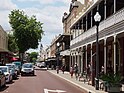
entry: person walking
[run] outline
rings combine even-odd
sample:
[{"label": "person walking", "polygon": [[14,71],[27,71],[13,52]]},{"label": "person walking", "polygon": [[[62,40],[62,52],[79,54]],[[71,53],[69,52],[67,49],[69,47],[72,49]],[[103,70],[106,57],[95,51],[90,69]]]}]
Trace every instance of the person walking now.
[{"label": "person walking", "polygon": [[73,76],[74,70],[72,65],[70,68],[71,79],[72,77],[73,79]]},{"label": "person walking", "polygon": [[61,69],[64,75],[65,67],[65,66],[64,64],[61,68]]},{"label": "person walking", "polygon": [[76,63],[74,67],[74,71],[76,79],[77,81],[78,78],[78,65]]},{"label": "person walking", "polygon": [[58,75],[59,73],[59,66],[56,66],[56,69]]}]

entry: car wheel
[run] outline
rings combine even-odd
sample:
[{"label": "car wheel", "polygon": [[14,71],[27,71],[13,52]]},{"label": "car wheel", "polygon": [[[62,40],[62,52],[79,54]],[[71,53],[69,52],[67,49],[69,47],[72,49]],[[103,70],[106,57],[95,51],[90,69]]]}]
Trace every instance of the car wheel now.
[{"label": "car wheel", "polygon": [[25,75],[21,73],[21,76],[23,76]]}]

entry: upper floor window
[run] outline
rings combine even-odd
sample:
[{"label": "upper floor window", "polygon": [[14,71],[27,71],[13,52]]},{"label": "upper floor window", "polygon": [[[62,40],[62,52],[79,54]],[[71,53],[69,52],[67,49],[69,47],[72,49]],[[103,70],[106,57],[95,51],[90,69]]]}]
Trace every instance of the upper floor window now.
[{"label": "upper floor window", "polygon": [[117,11],[123,8],[124,6],[124,0],[116,0],[116,11]]},{"label": "upper floor window", "polygon": [[106,17],[108,17],[114,13],[114,0],[106,0]]}]

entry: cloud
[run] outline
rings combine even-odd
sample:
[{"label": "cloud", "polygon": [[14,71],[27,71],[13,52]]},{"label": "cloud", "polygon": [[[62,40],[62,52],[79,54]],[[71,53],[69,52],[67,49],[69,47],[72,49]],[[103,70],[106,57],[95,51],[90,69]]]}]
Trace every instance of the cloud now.
[{"label": "cloud", "polygon": [[38,2],[42,4],[52,4],[56,2],[66,3],[66,4],[71,2],[71,0],[18,0],[16,1],[23,2]]},{"label": "cloud", "polygon": [[[45,46],[50,44],[52,40],[55,36],[56,35],[57,35],[63,32],[62,21],[62,17],[64,12],[67,11],[68,11],[69,5],[70,0],[17,0],[17,1],[26,2],[28,1],[28,3],[33,2],[34,2],[38,1],[41,6],[43,7],[36,7],[32,5],[32,6],[24,8],[21,8],[19,6],[19,4],[22,4],[18,2],[18,5],[16,1],[16,3],[16,4],[11,2],[11,0],[3,0],[0,4],[0,12],[1,18],[0,23],[1,23],[0,25],[2,25],[3,29],[8,30],[12,29],[11,28],[9,22],[8,14],[10,14],[10,11],[14,9],[17,9],[24,10],[27,15],[29,16],[36,15],[37,20],[43,23],[43,29],[45,32],[45,36],[43,36],[42,41],[41,43]],[[56,3],[60,2],[58,3],[62,3],[66,4],[64,6],[63,4],[59,6],[59,5],[52,4],[54,3],[58,2]],[[43,5],[41,4],[49,4],[47,5]],[[23,4],[25,4],[24,2]]]},{"label": "cloud", "polygon": [[0,10],[9,10],[16,9],[17,8],[16,4],[14,4],[10,1],[12,0],[2,0],[0,3]]}]

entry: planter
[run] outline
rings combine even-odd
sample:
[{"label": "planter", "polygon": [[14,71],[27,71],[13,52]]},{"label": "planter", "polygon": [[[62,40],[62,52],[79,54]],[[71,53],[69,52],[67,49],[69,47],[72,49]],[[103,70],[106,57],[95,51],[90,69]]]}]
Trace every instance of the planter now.
[{"label": "planter", "polygon": [[119,93],[122,91],[122,85],[121,84],[117,84],[117,85],[112,86],[114,85],[110,86],[107,87],[107,92],[112,93],[116,93],[114,92]]}]

